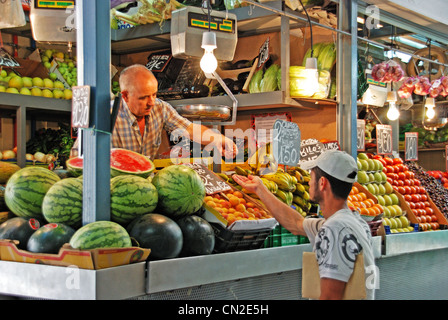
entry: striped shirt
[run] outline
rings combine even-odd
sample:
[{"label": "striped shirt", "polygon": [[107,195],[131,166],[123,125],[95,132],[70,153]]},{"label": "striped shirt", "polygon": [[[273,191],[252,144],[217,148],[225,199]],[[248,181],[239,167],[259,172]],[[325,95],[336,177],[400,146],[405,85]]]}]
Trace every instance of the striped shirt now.
[{"label": "striped shirt", "polygon": [[186,129],[191,123],[189,120],[179,115],[175,109],[168,103],[157,98],[155,104],[151,109],[149,115],[145,116],[145,127],[143,137],[141,134],[136,117],[131,112],[125,101],[122,100],[122,104],[118,112],[112,137],[112,148],[124,148],[145,155],[152,159],[155,159],[162,141],[162,134],[163,130],[170,132],[176,129]]}]

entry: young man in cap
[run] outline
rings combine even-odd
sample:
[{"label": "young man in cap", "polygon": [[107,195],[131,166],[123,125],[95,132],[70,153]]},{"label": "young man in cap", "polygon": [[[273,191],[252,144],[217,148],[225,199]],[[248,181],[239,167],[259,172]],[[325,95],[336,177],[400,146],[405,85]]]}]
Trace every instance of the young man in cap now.
[{"label": "young man in cap", "polygon": [[[353,271],[356,255],[362,252],[364,257],[364,262],[366,273],[366,278],[372,275],[372,270],[376,270],[372,249],[370,228],[364,220],[357,213],[350,210],[347,205],[347,198],[357,177],[357,164],[353,157],[345,152],[337,150],[330,150],[321,154],[316,160],[308,162],[300,167],[306,170],[311,170],[310,187],[309,191],[311,200],[319,204],[324,218],[315,219],[302,217],[299,213],[276,198],[263,184],[260,178],[256,176],[243,176],[233,175],[233,179],[246,189],[257,194],[279,223],[293,234],[308,236],[318,260],[321,283],[321,294],[320,299],[342,299],[345,287]],[[374,299],[374,288],[366,282],[366,299]]]}]

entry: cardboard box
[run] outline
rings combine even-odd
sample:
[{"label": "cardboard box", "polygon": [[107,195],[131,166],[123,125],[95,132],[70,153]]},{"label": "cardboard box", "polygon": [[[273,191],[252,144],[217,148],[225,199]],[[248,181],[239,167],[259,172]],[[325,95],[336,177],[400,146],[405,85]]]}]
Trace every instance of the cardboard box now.
[{"label": "cardboard box", "polygon": [[20,64],[20,67],[14,68],[14,70],[22,76],[34,77],[47,78],[49,74],[47,69],[45,68],[41,62],[36,61],[28,59],[24,59],[16,57],[13,58]]},{"label": "cardboard box", "polygon": [[6,261],[44,264],[56,266],[76,266],[82,269],[96,270],[128,264],[138,262],[145,261],[149,255],[151,250],[137,247],[119,248],[100,248],[89,250],[80,250],[72,248],[67,244],[62,247],[57,254],[52,254],[34,253],[24,250],[18,249],[16,245],[19,242],[12,240],[0,240],[0,259]]}]

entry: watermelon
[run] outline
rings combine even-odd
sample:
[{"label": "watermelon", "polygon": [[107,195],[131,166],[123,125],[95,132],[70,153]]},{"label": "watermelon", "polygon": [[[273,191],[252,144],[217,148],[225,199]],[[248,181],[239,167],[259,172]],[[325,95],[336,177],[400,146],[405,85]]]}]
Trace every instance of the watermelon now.
[{"label": "watermelon", "polygon": [[156,213],[150,213],[139,217],[131,222],[132,227],[130,228],[129,235],[138,242],[139,247],[151,249],[150,260],[157,260],[173,258],[177,257],[181,251],[183,244],[183,236],[180,228],[175,221],[164,215]]},{"label": "watermelon", "polygon": [[11,176],[7,183],[5,191],[5,202],[9,209],[17,216],[32,218],[42,218],[42,203],[45,195],[52,185],[61,180],[57,174],[45,168],[39,167],[33,167],[29,166],[21,169]]},{"label": "watermelon", "polygon": [[211,254],[214,248],[215,242],[215,237],[214,230],[208,221],[196,215],[189,216],[183,217],[176,221],[182,231],[183,237],[183,246],[180,255],[184,257],[189,256],[206,255]]},{"label": "watermelon", "polygon": [[99,248],[111,248],[130,247],[132,246],[130,237],[127,231],[120,224],[110,221],[96,221],[87,224],[77,230],[71,238],[69,243],[72,248],[84,250]]},{"label": "watermelon", "polygon": [[158,192],[158,211],[171,217],[176,218],[193,214],[201,208],[206,194],[204,184],[198,173],[189,167],[182,165],[172,165],[162,169],[153,177],[152,181]]},{"label": "watermelon", "polygon": [[111,205],[110,210],[111,216],[111,220],[121,224],[126,225],[139,216],[144,214],[153,212],[157,205],[158,199],[158,194],[154,185],[148,179],[133,175],[121,175],[111,179]]},{"label": "watermelon", "polygon": [[15,217],[3,222],[0,226],[0,239],[16,240],[20,243],[16,246],[20,249],[26,249],[28,240],[35,231],[39,229],[40,225],[39,220],[32,218],[28,219],[23,217]]},{"label": "watermelon", "polygon": [[62,223],[76,229],[81,227],[82,221],[83,203],[82,199],[83,195],[83,182],[81,179],[73,178],[66,178],[57,182],[52,186],[50,188],[45,195],[42,204],[42,212],[45,219],[50,223]]},{"label": "watermelon", "polygon": [[[111,151],[110,157],[111,177],[114,177],[125,174],[131,174],[147,178],[154,171],[155,167],[153,163],[150,159],[143,155],[126,149],[114,148]],[[83,159],[74,156],[66,161],[67,170],[70,171],[73,176],[78,176],[82,174],[83,166]]]},{"label": "watermelon", "polygon": [[27,250],[31,252],[38,253],[47,253],[54,254],[58,253],[60,249],[64,244],[69,242],[75,231],[74,229],[66,225],[59,223],[49,223],[41,227],[32,234],[29,238],[27,244]]}]

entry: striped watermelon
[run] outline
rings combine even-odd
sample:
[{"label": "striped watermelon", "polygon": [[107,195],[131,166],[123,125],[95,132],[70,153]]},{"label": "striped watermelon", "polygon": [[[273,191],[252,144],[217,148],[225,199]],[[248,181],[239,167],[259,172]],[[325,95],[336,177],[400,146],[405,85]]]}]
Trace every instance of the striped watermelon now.
[{"label": "striped watermelon", "polygon": [[57,182],[49,189],[44,198],[42,204],[42,212],[45,219],[50,223],[61,223],[76,229],[81,227],[82,221],[83,201],[82,203],[83,189],[83,180],[76,178],[66,178]]},{"label": "striped watermelon", "polygon": [[5,190],[5,203],[12,212],[18,216],[30,218],[42,218],[42,203],[45,195],[52,185],[61,180],[57,174],[45,168],[39,167],[25,167],[13,174],[8,181]]},{"label": "striped watermelon", "polygon": [[131,247],[132,245],[130,237],[127,231],[120,224],[110,221],[96,221],[85,225],[77,230],[70,239],[70,245],[72,248],[84,250],[99,248],[110,248]]},{"label": "striped watermelon", "polygon": [[124,225],[127,224],[139,216],[144,214],[153,212],[157,205],[158,201],[158,194],[154,185],[148,179],[133,175],[121,175],[111,179],[111,220]]},{"label": "striped watermelon", "polygon": [[171,217],[177,218],[178,217],[190,215],[199,210],[202,206],[205,195],[205,189],[203,181],[197,172],[190,168],[184,165],[171,165],[160,170],[154,177],[152,181],[158,192],[159,197],[158,206],[158,210]]},{"label": "striped watermelon", "polygon": [[[126,149],[116,148],[111,149],[110,161],[111,173],[111,177],[113,177],[125,174],[131,174],[147,178],[154,171],[155,167],[153,163],[150,159],[143,155]],[[83,165],[83,159],[76,157],[67,160],[66,162],[67,170],[75,177],[82,175]]]}]

